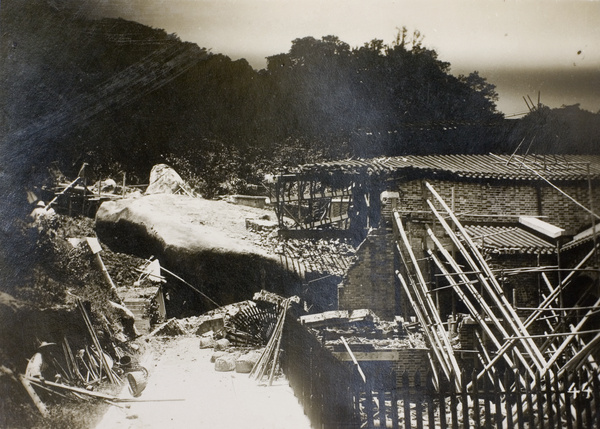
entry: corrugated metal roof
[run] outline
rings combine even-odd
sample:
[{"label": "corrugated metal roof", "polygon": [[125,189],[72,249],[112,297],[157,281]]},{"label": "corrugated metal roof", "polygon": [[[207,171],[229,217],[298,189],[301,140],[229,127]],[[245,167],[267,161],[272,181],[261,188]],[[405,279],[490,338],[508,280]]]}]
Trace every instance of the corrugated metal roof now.
[{"label": "corrugated metal roof", "polygon": [[431,173],[439,172],[450,173],[459,177],[466,178],[508,180],[537,180],[541,177],[553,181],[578,180],[588,180],[588,167],[590,179],[600,179],[600,155],[539,155],[515,156],[490,154],[484,155],[462,155],[438,155],[386,157],[360,160],[356,159],[335,161],[303,165],[293,169],[290,173],[325,173],[342,172],[350,174],[366,173],[373,174],[388,174],[403,171],[413,171],[418,170]]},{"label": "corrugated metal roof", "polygon": [[517,226],[496,226],[468,225],[464,227],[477,246],[493,253],[502,254],[524,253],[529,254],[554,254],[556,249],[555,245],[542,239],[535,235]]}]

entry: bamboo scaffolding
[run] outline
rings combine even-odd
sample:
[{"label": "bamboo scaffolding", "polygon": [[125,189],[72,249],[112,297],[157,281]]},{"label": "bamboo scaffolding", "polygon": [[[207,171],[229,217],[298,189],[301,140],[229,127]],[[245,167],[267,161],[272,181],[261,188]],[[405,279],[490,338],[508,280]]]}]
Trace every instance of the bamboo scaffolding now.
[{"label": "bamboo scaffolding", "polygon": [[[450,254],[441,244],[430,228],[428,228],[428,233],[436,246],[440,252],[463,282],[471,294],[480,305],[486,314],[494,324],[501,334],[508,338],[508,335],[501,323],[495,316],[485,300],[478,292],[472,284],[463,280],[468,278],[460,272],[460,268]],[[535,374],[529,362],[521,352],[513,343],[509,343],[510,347],[508,347],[485,365],[484,369],[477,377],[478,380],[487,372],[500,357],[503,357],[511,367],[515,367],[510,357],[506,356],[506,352],[512,349],[519,360],[533,377]],[[498,350],[502,350],[502,346],[497,338],[491,331],[485,320],[480,316],[475,307],[458,286],[454,289],[468,307],[472,315],[475,319],[491,338]],[[449,274],[448,281],[455,282],[450,274],[432,252],[430,253],[440,268],[441,271]]]},{"label": "bamboo scaffolding", "polygon": [[[399,215],[398,213],[394,213],[394,217],[398,231],[413,265],[413,269],[418,281],[414,285],[416,288],[416,294],[422,305],[424,303],[424,309],[429,310],[428,318],[433,320],[433,326],[437,326],[435,330],[432,330],[436,336],[440,336],[440,343],[442,343],[447,353],[443,356],[447,357],[447,361],[448,367],[455,376],[455,384],[459,392],[461,388],[461,380],[458,376],[461,372],[453,352],[453,348],[451,344],[436,307],[427,291],[427,284],[421,271],[409,240]],[[402,258],[408,271],[408,267],[401,251],[400,253]]]},{"label": "bamboo scaffolding", "polygon": [[[472,303],[466,295],[455,282],[452,276],[431,250],[428,251],[436,265],[437,265],[441,272],[445,274],[447,279],[451,284],[459,297],[467,307],[473,317],[498,349],[500,349],[502,345],[486,322],[481,316]],[[504,354],[504,359],[510,367],[515,367],[514,363],[508,355]],[[486,354],[487,360],[487,364],[492,360]]]},{"label": "bamboo scaffolding", "polygon": [[[451,218],[455,226],[462,236],[466,244],[470,247],[471,253],[469,253],[461,241],[443,218],[439,214],[429,199],[427,202],[432,210],[445,226],[444,228],[467,262],[475,272],[480,270],[487,275],[477,274],[483,286],[488,292],[499,308],[511,328],[516,334],[525,336],[529,335],[525,326],[510,303],[509,303],[489,266],[479,251],[458,219],[433,187],[429,183],[425,182],[427,187]],[[533,340],[525,339],[522,343],[528,353],[529,352],[534,363],[538,369],[542,370],[546,363],[544,357]],[[477,263],[472,259],[471,254],[475,257]]]},{"label": "bamboo scaffolding", "polygon": [[549,296],[545,298],[538,308],[531,314],[527,318],[524,323],[524,327],[529,327],[539,316],[544,310],[550,306],[552,302],[556,300],[561,289],[564,289],[571,279],[576,273],[596,252],[598,247],[596,247],[590,251],[565,278],[561,280],[559,284]]},{"label": "bamboo scaffolding", "polygon": [[[441,349],[435,346],[436,342],[434,338],[432,338],[432,334],[428,328],[428,323],[424,315],[421,311],[421,307],[415,302],[410,291],[410,289],[404,278],[399,271],[395,271],[400,282],[406,293],[410,303],[426,335],[431,346],[430,348],[434,353],[438,362],[441,366],[444,373],[449,380],[450,372],[446,366],[445,360],[441,355]],[[433,362],[431,359],[432,369],[435,374],[437,369],[433,367]]]},{"label": "bamboo scaffolding", "polygon": [[[462,273],[459,265],[443,247],[431,229],[428,227],[428,233],[442,254],[455,271],[459,276],[463,282],[467,282],[465,285],[469,291],[482,307],[486,314],[493,322],[502,335],[506,338],[514,336],[509,334],[486,301],[472,284],[468,283],[468,277]],[[508,343],[508,347],[504,348],[500,347],[498,352],[501,356],[507,351],[513,347],[516,351],[517,355],[528,371],[532,373],[531,363],[527,361],[513,343]],[[428,202],[431,208],[445,230],[451,237],[456,244],[459,240],[453,232],[449,224],[440,216],[438,212],[428,199]],[[495,294],[493,290],[488,290],[488,294],[493,298],[496,304],[502,309],[502,303]],[[484,367],[484,370],[478,375],[478,379],[493,365],[490,363]],[[483,276],[480,272],[475,274],[484,287]],[[528,350],[526,340],[520,341],[527,352]],[[511,318],[506,312],[502,312],[505,318]],[[495,363],[498,357],[497,355],[492,361]],[[480,270],[473,268],[475,272]],[[520,331],[514,332],[518,335]],[[463,250],[460,246],[458,250]]]},{"label": "bamboo scaffolding", "polygon": [[[446,354],[441,352],[445,349],[436,329],[431,329],[434,325],[423,301],[423,299],[417,288],[413,279],[409,275],[408,279],[412,288],[410,288],[402,277],[401,281],[403,285],[407,284],[405,290],[411,302],[411,305],[415,310],[416,315],[421,314],[419,321],[427,335],[431,346],[435,352],[444,373],[449,380],[453,371],[453,370],[447,358]],[[412,297],[414,293],[418,302],[415,303]],[[398,249],[400,253],[399,246]]]}]

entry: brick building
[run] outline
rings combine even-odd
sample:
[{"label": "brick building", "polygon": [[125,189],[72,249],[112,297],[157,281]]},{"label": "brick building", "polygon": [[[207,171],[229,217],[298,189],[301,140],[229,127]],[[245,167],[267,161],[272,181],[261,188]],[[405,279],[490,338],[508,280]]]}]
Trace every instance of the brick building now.
[{"label": "brick building", "polygon": [[[595,206],[600,204],[600,156],[503,156],[490,155],[432,155],[340,161],[302,166],[283,175],[276,185],[276,204],[281,225],[289,232],[335,234],[352,237],[360,243],[352,263],[338,286],[338,305],[340,310],[370,309],[381,318],[391,320],[396,316],[418,321],[427,336],[430,365],[449,375],[461,368],[486,366],[488,372],[498,365],[527,370],[544,370],[560,363],[558,371],[571,370],[599,359],[600,332],[594,337],[594,330],[600,322],[594,311],[600,304],[597,245],[600,219],[595,213]],[[332,212],[331,198],[341,198],[347,203],[348,213]],[[406,365],[405,357],[393,353],[395,365]],[[586,334],[561,337],[570,329],[582,330]],[[293,223],[283,223],[284,216],[291,216]],[[492,359],[494,352],[499,353],[500,363]],[[543,340],[544,334],[552,334],[552,340]]]},{"label": "brick building", "polygon": [[[351,160],[301,166],[280,180],[277,204],[280,213],[304,213],[304,219],[297,219],[296,229],[335,231],[365,240],[339,288],[339,309],[370,308],[383,318],[410,312],[407,301],[403,300],[394,271],[399,268],[394,260],[395,242],[392,226],[392,210],[397,211],[407,224],[409,238],[418,259],[424,261],[431,244],[424,227],[436,224],[426,201],[431,198],[425,184],[431,184],[463,222],[476,242],[494,267],[510,269],[540,265],[557,265],[557,248],[562,245],[571,250],[569,243],[575,235],[590,227],[593,222],[591,215],[584,209],[600,199],[600,156],[503,156],[490,155],[437,155]],[[524,274],[507,279],[507,291],[519,306],[533,306],[539,298],[538,276]],[[318,201],[324,208],[334,197],[346,199],[348,213],[339,213],[339,205],[329,204],[336,213],[328,218],[326,208],[320,212],[318,223],[310,218]],[[428,262],[422,262],[422,270],[435,280]],[[547,229],[553,226],[561,229],[559,236],[548,235]],[[302,196],[293,199],[284,197],[302,188]],[[568,262],[572,255],[566,250],[563,263]],[[527,217],[541,221],[533,224],[527,222]],[[438,237],[447,241],[442,230]]]}]

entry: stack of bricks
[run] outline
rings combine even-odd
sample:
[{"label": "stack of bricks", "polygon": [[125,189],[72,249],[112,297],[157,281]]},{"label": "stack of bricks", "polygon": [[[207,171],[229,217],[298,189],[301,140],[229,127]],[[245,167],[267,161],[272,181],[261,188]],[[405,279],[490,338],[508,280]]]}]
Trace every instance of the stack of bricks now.
[{"label": "stack of bricks", "polygon": [[393,236],[391,230],[383,228],[371,231],[356,253],[354,262],[338,288],[338,301],[340,310],[370,309],[381,318],[391,320],[395,315],[396,309],[393,240]]}]

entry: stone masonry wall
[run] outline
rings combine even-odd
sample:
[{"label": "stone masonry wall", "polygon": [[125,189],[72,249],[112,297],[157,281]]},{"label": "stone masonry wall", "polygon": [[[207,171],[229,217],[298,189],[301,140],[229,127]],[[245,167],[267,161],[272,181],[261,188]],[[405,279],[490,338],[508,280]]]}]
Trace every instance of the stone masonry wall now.
[{"label": "stone masonry wall", "polygon": [[349,269],[338,289],[339,310],[371,309],[378,317],[385,319],[392,319],[396,311],[395,281],[394,268],[393,237],[391,230],[382,228],[371,231],[356,253],[356,260]]}]

